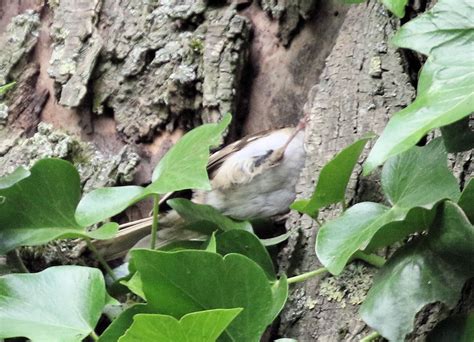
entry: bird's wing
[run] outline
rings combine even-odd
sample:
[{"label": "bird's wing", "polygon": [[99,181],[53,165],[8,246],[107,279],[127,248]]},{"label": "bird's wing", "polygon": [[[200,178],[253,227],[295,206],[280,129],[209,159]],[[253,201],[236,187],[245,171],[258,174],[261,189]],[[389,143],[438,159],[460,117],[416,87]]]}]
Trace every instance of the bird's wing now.
[{"label": "bird's wing", "polygon": [[249,135],[243,138],[228,145],[212,154],[209,159],[207,167],[208,173],[212,178],[212,175],[223,163],[229,157],[236,152],[242,149],[244,146],[253,141],[268,135],[273,130],[268,130],[251,135]]}]

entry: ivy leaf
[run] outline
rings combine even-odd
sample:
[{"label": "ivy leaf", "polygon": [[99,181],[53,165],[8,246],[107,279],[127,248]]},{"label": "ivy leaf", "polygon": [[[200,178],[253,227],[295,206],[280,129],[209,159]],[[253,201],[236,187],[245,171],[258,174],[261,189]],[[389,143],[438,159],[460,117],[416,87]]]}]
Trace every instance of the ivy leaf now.
[{"label": "ivy leaf", "polygon": [[441,127],[442,134],[444,143],[446,147],[447,151],[453,153],[466,151],[470,150],[474,148],[474,131],[470,127],[470,117],[466,117],[461,120],[447,126]]},{"label": "ivy leaf", "polygon": [[145,304],[135,304],[130,307],[121,313],[107,328],[101,335],[98,342],[116,342],[120,337],[124,335],[127,330],[133,322],[133,317],[138,314],[148,313],[152,313],[149,307]]},{"label": "ivy leaf", "polygon": [[217,251],[217,243],[215,233],[214,231],[209,238],[207,242],[206,240],[207,245],[205,249],[206,251],[216,253]]},{"label": "ivy leaf", "polygon": [[77,222],[84,226],[89,226],[109,218],[121,212],[127,208],[145,197],[144,194],[144,188],[137,186],[122,186],[118,187],[108,187],[96,189],[84,195],[78,205],[75,215]]},{"label": "ivy leaf", "polygon": [[146,297],[143,291],[143,285],[141,277],[140,272],[134,272],[130,279],[120,281],[120,285],[121,284],[125,286],[133,293],[139,297],[145,300],[146,300]]},{"label": "ivy leaf", "polygon": [[161,341],[188,341],[192,336],[192,341],[201,342],[215,341],[232,321],[242,311],[241,307],[232,309],[218,309],[195,312],[184,315],[179,321],[175,318],[171,316],[159,314],[139,314],[134,317],[133,323],[124,336],[119,339],[119,342],[150,341],[148,342]]},{"label": "ivy leaf", "polygon": [[236,253],[241,254],[249,258],[258,264],[265,272],[270,281],[276,281],[276,276],[272,260],[267,250],[260,241],[259,238],[252,233],[241,230],[232,230],[216,235],[217,244],[217,252],[223,256],[230,253]]},{"label": "ivy leaf", "polygon": [[450,317],[444,320],[437,325],[430,333],[427,340],[430,342],[449,342],[453,341],[460,342],[470,342],[474,341],[474,312],[466,315],[459,315]]},{"label": "ivy leaf", "polygon": [[48,268],[44,271],[34,274],[13,274],[0,277],[0,322],[0,338],[25,337],[35,341],[80,341],[92,332],[100,317],[103,308],[112,299],[106,294],[103,276],[98,269],[76,266],[60,266]]},{"label": "ivy leaf", "polygon": [[408,0],[381,0],[385,7],[386,7],[394,14],[398,17],[402,19],[405,15],[405,7],[407,6]]},{"label": "ivy leaf", "polygon": [[458,204],[464,211],[468,217],[471,222],[474,222],[474,178],[471,178],[468,182],[464,189],[458,202]]},{"label": "ivy leaf", "polygon": [[81,199],[76,214],[77,221],[87,226],[104,220],[118,214],[130,206],[154,194],[161,194],[186,189],[211,189],[206,169],[209,156],[209,148],[218,144],[224,131],[230,122],[231,117],[228,113],[219,124],[208,124],[197,127],[183,136],[160,161],[153,173],[153,181],[148,187],[132,186],[110,187],[97,189],[90,192]]},{"label": "ivy leaf", "polygon": [[205,124],[194,129],[183,136],[160,161],[154,171],[152,177],[152,184],[147,187],[147,193],[153,193],[164,194],[170,192],[187,189],[197,189],[210,190],[211,188],[208,177],[207,170],[207,165],[209,157],[209,149],[218,145],[221,141],[221,137],[231,120],[231,115],[227,113],[219,123]]},{"label": "ivy leaf", "polygon": [[[391,158],[384,166],[382,173],[382,186],[385,194],[392,206],[391,208],[377,203],[365,202],[356,204],[345,212],[339,217],[323,225],[318,234],[316,242],[316,252],[319,259],[328,269],[333,274],[339,274],[355,252],[360,249],[373,248],[370,243],[376,234],[383,237],[375,242],[376,247],[384,246],[382,242],[391,243],[400,239],[411,233],[424,229],[430,221],[430,214],[426,212],[430,210],[440,201],[446,199],[458,200],[460,194],[456,179],[447,167],[447,154],[440,138],[423,147],[414,147],[401,155]],[[424,223],[413,227],[412,222]]]},{"label": "ivy leaf", "polygon": [[[212,206],[194,203],[186,199],[179,198],[175,199],[167,200],[167,204],[172,208],[189,224],[198,223],[206,225],[206,231],[213,231],[217,229],[223,231],[227,231],[235,229],[242,230],[252,231],[252,225],[247,221],[240,221],[234,220],[222,214]],[[196,226],[190,226],[186,228],[195,230]]]},{"label": "ivy leaf", "polygon": [[[272,287],[264,271],[253,261],[242,255],[236,254],[229,254],[223,257],[218,254],[204,251],[192,251],[166,252],[146,250],[131,250],[132,261],[141,275],[145,295],[151,308],[163,314],[170,315],[178,319],[189,313],[198,311],[240,307],[244,309],[227,328],[221,337],[222,341],[249,341],[258,340],[266,328],[278,313],[286,299],[282,297],[282,290],[273,292]],[[284,290],[287,283],[283,280],[281,285]]]},{"label": "ivy leaf", "polygon": [[441,302],[452,308],[457,304],[465,281],[474,276],[474,270],[472,260],[474,260],[474,227],[468,220],[464,213],[455,203],[448,201],[444,205],[444,209],[440,210],[434,223],[427,235],[399,249],[395,254],[383,267],[376,277],[367,297],[360,310],[362,317],[367,324],[376,330],[385,338],[396,341],[404,340],[405,336],[413,330],[416,313],[429,303]]},{"label": "ivy leaf", "polygon": [[367,142],[375,136],[374,134],[369,134],[345,148],[340,152],[329,162],[321,170],[315,190],[310,200],[299,200],[292,204],[291,208],[312,217],[317,217],[319,210],[320,209],[332,204],[344,201],[347,185],[356,164]]},{"label": "ivy leaf", "polygon": [[449,198],[457,201],[460,195],[459,187],[456,179],[447,166],[447,154],[441,139],[437,138],[424,147],[415,147],[403,154],[395,157],[386,163],[382,171],[381,181],[384,193],[391,204],[398,207],[406,208],[418,206],[427,209],[431,209],[434,203],[442,199]]},{"label": "ivy leaf", "polygon": [[43,244],[58,238],[89,237],[108,239],[115,235],[116,229],[108,225],[104,230],[88,232],[76,220],[74,215],[80,196],[80,185],[79,174],[72,164],[66,161],[57,159],[44,159],[37,162],[30,170],[30,176],[23,168],[16,171],[1,182],[4,186],[10,184],[11,186],[0,189],[0,217],[0,254],[3,254],[17,247],[26,245],[30,246]]},{"label": "ivy leaf", "polygon": [[0,178],[0,190],[8,188],[12,186],[16,183],[30,176],[31,174],[28,170],[23,167],[20,166],[12,172],[13,173],[7,175]]},{"label": "ivy leaf", "polygon": [[474,33],[472,20],[467,13],[472,12],[472,6],[468,0],[440,0],[431,10],[406,24],[400,29],[394,39],[394,43],[401,47],[413,49],[429,56],[420,74],[417,99],[410,105],[393,116],[371,151],[364,166],[364,172],[368,173],[390,157],[405,151],[416,144],[426,133],[433,129],[451,124],[469,115],[474,107],[474,63],[472,63],[472,52],[474,48]]}]

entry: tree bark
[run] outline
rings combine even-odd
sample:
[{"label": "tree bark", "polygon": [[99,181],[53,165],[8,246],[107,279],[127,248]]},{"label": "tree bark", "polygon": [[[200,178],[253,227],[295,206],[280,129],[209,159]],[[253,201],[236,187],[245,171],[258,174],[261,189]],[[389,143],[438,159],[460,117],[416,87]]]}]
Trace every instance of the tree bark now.
[{"label": "tree bark", "polygon": [[[391,114],[408,105],[414,97],[414,89],[404,69],[403,60],[400,55],[389,42],[398,26],[397,20],[393,20],[378,1],[370,2],[351,7],[347,13],[333,49],[328,58],[319,82],[310,92],[306,106],[307,112],[310,116],[306,139],[308,157],[297,188],[301,198],[309,198],[319,171],[336,153],[366,133],[373,132],[380,134]],[[281,317],[280,335],[303,341],[315,340],[322,341],[355,341],[368,334],[369,330],[357,315],[358,306],[363,300],[370,285],[375,270],[355,261],[338,277],[327,276],[309,280],[292,288],[290,299]],[[307,217],[292,214],[287,224],[287,229],[298,229],[281,255],[280,270],[293,275],[321,267],[314,250],[317,224]],[[377,174],[367,178],[360,177],[362,168],[358,167],[349,184],[347,201],[373,200],[380,201],[381,197],[378,189]],[[324,210],[320,215],[320,220],[328,220],[340,214],[341,210],[337,207]]]}]

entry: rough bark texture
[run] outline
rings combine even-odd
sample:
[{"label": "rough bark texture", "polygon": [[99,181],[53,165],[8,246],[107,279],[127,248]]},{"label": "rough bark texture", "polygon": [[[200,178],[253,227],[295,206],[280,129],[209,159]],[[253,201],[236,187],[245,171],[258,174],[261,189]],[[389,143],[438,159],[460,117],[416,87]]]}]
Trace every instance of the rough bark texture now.
[{"label": "rough bark texture", "polygon": [[[334,154],[368,131],[381,132],[390,115],[409,104],[415,93],[404,70],[400,55],[388,42],[397,25],[377,1],[350,7],[333,49],[327,60],[319,84],[310,92],[306,109],[310,116],[307,139],[308,158],[297,189],[306,199],[310,194],[319,171]],[[304,341],[314,340],[323,341],[349,341],[361,339],[369,331],[357,315],[358,306],[363,300],[370,285],[374,270],[355,262],[339,277],[326,276],[321,279],[313,279],[292,288],[290,299],[281,317],[280,332],[282,336],[291,337]],[[314,252],[315,236],[318,228],[315,221],[293,214],[288,222],[287,229],[298,229],[281,255],[280,269],[292,275],[320,267]],[[367,179],[360,179],[360,167],[350,182],[348,200],[358,199],[380,200],[375,175]],[[336,216],[341,212],[337,207],[322,212],[320,218],[326,220]]]}]

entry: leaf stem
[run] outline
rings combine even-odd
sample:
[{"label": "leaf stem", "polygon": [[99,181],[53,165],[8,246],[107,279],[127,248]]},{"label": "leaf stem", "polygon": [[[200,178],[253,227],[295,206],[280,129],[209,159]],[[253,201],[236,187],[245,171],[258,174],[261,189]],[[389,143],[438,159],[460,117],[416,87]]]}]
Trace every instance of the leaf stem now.
[{"label": "leaf stem", "polygon": [[92,330],[89,336],[93,339],[91,340],[98,341],[99,339],[99,337],[96,332]]},{"label": "leaf stem", "polygon": [[29,273],[29,271],[23,262],[23,261],[19,253],[18,249],[16,249],[12,251],[7,253],[7,257],[11,262],[16,269],[23,273]]},{"label": "leaf stem", "polygon": [[155,249],[157,234],[158,227],[159,203],[159,195],[154,193],[153,198],[153,207],[152,222],[151,239],[151,243],[150,247],[151,249]]},{"label": "leaf stem", "polygon": [[118,280],[114,273],[112,269],[108,264],[100,253],[97,249],[92,243],[90,239],[91,238],[84,238],[89,249],[95,256],[99,262],[105,270],[114,281],[114,282]]},{"label": "leaf stem", "polygon": [[287,283],[290,284],[301,282],[321,274],[328,272],[328,270],[324,267],[308,272],[302,274],[297,276],[291,277],[287,279]]},{"label": "leaf stem", "polygon": [[380,268],[385,264],[386,260],[382,257],[379,256],[375,254],[368,254],[363,252],[359,250],[354,254],[353,259],[357,259],[362,260],[369,264],[378,268]]},{"label": "leaf stem", "polygon": [[380,336],[380,334],[376,331],[373,332],[360,340],[360,342],[370,342],[376,338]]}]

